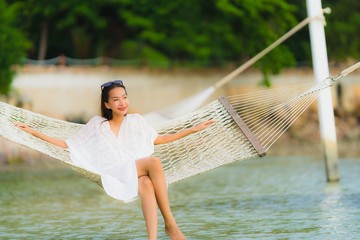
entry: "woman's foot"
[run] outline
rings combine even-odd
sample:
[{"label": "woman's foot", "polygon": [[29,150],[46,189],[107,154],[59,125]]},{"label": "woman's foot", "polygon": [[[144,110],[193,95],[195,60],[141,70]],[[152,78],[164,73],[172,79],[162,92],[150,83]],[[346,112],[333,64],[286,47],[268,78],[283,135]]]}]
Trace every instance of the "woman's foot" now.
[{"label": "woman's foot", "polygon": [[186,240],[186,238],[182,233],[177,225],[175,224],[176,225],[169,226],[165,226],[165,230],[166,234],[168,234],[170,236],[171,240]]}]

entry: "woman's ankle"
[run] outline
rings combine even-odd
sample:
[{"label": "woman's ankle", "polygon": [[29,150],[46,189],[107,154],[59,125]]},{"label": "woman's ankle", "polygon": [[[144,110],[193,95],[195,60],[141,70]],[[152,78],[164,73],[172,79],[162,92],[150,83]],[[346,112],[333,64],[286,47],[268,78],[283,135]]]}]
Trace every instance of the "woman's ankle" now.
[{"label": "woman's ankle", "polygon": [[177,227],[177,222],[176,224],[175,218],[171,218],[173,219],[165,220],[165,228],[170,228]]},{"label": "woman's ankle", "polygon": [[171,226],[167,225],[165,225],[165,233],[170,236],[171,239],[182,240],[186,239],[186,238],[183,234],[180,229],[176,224],[175,222],[175,224]]}]

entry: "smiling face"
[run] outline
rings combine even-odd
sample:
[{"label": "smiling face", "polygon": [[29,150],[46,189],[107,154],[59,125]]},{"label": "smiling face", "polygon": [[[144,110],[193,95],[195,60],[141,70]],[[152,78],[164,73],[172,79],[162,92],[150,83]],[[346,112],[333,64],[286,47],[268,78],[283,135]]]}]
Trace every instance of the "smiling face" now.
[{"label": "smiling face", "polygon": [[129,100],[126,92],[124,88],[120,87],[115,87],[109,91],[109,95],[108,100],[109,101],[105,102],[105,107],[110,110],[112,111],[113,116],[118,116],[122,117],[126,115],[128,110],[129,102]]}]

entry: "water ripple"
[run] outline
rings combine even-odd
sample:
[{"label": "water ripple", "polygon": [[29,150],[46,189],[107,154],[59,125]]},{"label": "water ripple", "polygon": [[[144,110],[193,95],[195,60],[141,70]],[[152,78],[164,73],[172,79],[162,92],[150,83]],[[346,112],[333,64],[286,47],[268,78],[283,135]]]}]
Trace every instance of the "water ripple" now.
[{"label": "water ripple", "polygon": [[[341,179],[340,183],[326,184],[323,162],[315,159],[298,158],[275,158],[255,159],[229,165],[170,186],[170,197],[174,214],[179,224],[189,239],[360,239],[360,190],[358,186],[360,175],[360,159],[344,159],[340,161]],[[146,233],[139,202],[123,204],[106,196],[99,187],[69,170],[38,170],[0,173],[0,239],[146,239]],[[159,239],[166,239],[163,229],[163,222],[160,216]]]}]

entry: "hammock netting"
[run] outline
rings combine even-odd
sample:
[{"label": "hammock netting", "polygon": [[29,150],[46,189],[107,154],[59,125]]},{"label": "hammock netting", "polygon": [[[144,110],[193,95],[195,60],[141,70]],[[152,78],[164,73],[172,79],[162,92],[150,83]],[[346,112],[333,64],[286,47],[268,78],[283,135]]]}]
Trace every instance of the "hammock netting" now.
[{"label": "hammock netting", "polygon": [[[327,84],[309,84],[297,85],[291,88],[268,90],[224,98],[213,101],[204,107],[186,116],[154,125],[159,134],[168,134],[177,132],[209,119],[213,119],[217,122],[203,131],[193,134],[174,142],[156,146],[154,156],[159,157],[162,161],[166,177],[169,183],[175,182],[237,160],[241,160],[263,155],[276,140],[307,107],[315,100],[320,89],[327,87]],[[68,164],[90,179],[100,184],[100,176],[85,169],[80,168],[73,164],[67,150],[55,146],[39,139],[15,127],[13,122],[22,122],[45,134],[65,140],[78,131],[84,125],[51,118],[1,102],[0,107],[1,124],[0,129],[0,136],[7,139],[43,153]],[[250,137],[245,135],[246,130],[239,128],[235,113],[252,135]],[[260,145],[260,150],[255,148],[256,144]]]},{"label": "hammock netting", "polygon": [[[334,84],[333,78],[328,78],[321,82],[314,82],[232,96],[219,98],[198,110],[179,118],[153,125],[157,132],[162,135],[174,133],[193,126],[205,120],[212,119],[216,122],[206,129],[171,143],[155,146],[154,156],[161,158],[166,177],[169,184],[204,172],[232,162],[266,155],[267,151],[272,145],[310,105],[317,97],[320,91]],[[65,140],[77,132],[84,125],[51,118],[1,102],[0,103],[0,136],[11,141],[18,143],[59,160],[69,165],[74,169],[100,185],[100,176],[92,172],[77,166],[72,162],[68,151],[45,142],[15,127],[13,122],[22,122],[45,134]]]}]

